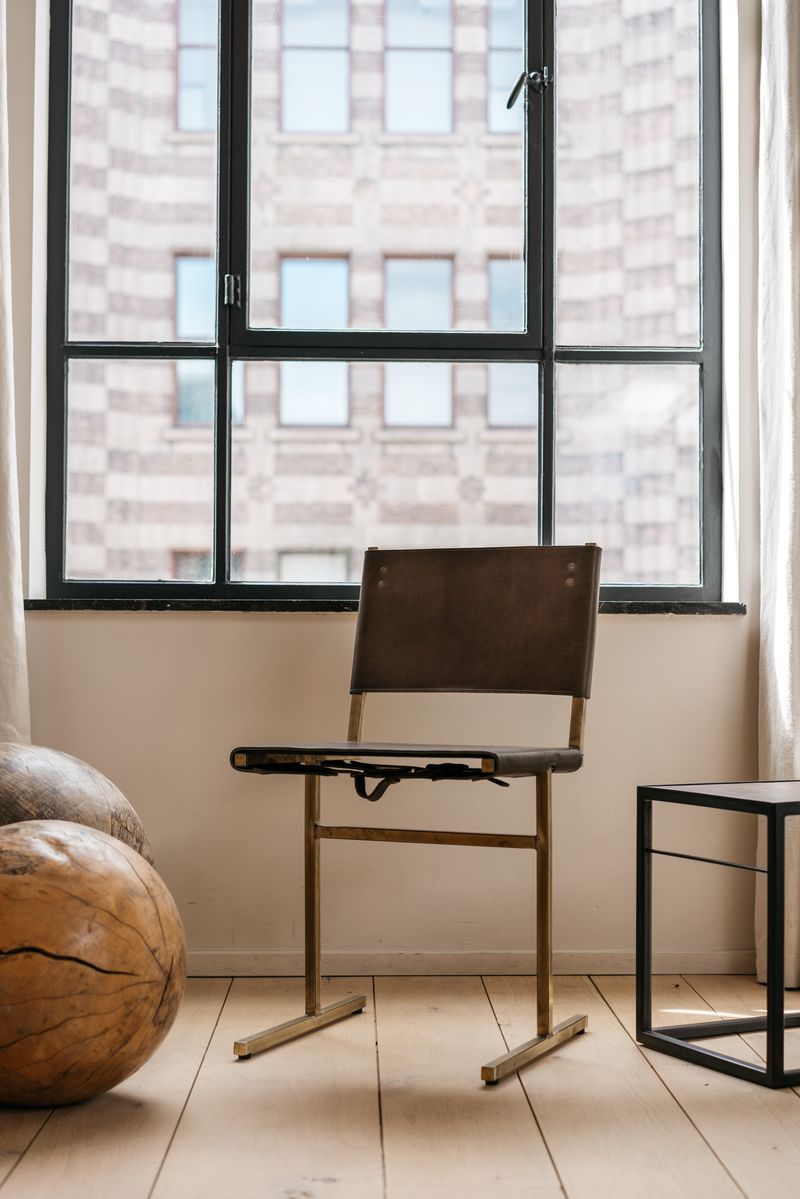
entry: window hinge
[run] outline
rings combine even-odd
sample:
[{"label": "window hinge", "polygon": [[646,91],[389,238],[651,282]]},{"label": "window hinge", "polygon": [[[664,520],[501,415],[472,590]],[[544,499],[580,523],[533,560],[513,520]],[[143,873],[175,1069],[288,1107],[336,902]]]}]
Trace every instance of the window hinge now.
[{"label": "window hinge", "polygon": [[511,109],[515,103],[523,89],[527,87],[532,89],[540,94],[553,83],[553,75],[548,66],[544,66],[540,69],[529,72],[523,71],[517,80],[509,96],[507,103],[507,109]]},{"label": "window hinge", "polygon": [[230,274],[224,274],[224,286],[223,301],[225,306],[230,306],[241,307],[241,276]]}]

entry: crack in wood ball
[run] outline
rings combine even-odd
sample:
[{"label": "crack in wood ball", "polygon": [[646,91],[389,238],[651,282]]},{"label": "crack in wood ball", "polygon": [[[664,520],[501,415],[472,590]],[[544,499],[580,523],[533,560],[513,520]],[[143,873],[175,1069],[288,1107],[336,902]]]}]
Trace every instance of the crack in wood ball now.
[{"label": "crack in wood ball", "polygon": [[71,1103],[111,1089],[147,1061],[169,1031],[181,1000],[185,978],[185,934],[174,901],[159,875],[138,853],[112,836],[71,822],[36,820],[0,827],[0,1104],[24,1106],[47,1106]]}]

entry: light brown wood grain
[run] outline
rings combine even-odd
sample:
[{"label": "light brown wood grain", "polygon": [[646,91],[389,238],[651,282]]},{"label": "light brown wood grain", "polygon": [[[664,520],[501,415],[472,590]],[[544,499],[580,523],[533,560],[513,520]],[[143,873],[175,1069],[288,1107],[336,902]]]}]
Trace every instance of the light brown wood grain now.
[{"label": "light brown wood grain", "polygon": [[0,826],[35,819],[69,820],[94,828],[116,837],[152,862],[151,847],[137,813],[119,789],[102,773],[87,763],[68,754],[45,747],[10,743],[0,743]]},{"label": "light brown wood grain", "polygon": [[[706,1199],[742,1199],[737,1187],[588,980],[584,978],[556,978],[555,1019],[560,1020],[579,1010],[589,1015],[588,1032],[550,1053],[520,1075],[569,1199],[678,1199],[702,1195]],[[487,988],[508,1044],[512,1045],[523,1039],[535,1019],[535,980],[524,977],[486,978]]]},{"label": "light brown wood grain", "polygon": [[[758,983],[754,975],[721,976],[709,975],[686,976],[686,982],[696,990],[715,1012],[725,1015],[757,1016],[766,1017],[766,987]],[[785,1065],[787,1069],[800,1069],[800,1029],[788,1029],[784,1036]],[[743,1034],[743,1039],[757,1055],[761,1061],[766,1061],[766,1033],[761,1033]],[[785,991],[784,1007],[785,1013],[800,1014],[800,991],[792,988]]]},{"label": "light brown wood grain", "polygon": [[163,881],[140,855],[114,837],[71,822],[40,820],[0,827],[0,1102],[26,1106],[46,1106],[77,1101],[114,1087],[142,1064],[160,1044],[174,1020],[185,982],[185,939],[178,911]]},{"label": "light brown wood grain", "polygon": [[[528,1102],[516,1076],[488,1089],[477,1078],[484,1056],[505,1048],[495,1013],[512,1045],[530,1033],[537,1013],[533,978],[486,978],[493,1009],[478,978],[379,978],[378,1030],[386,1172],[382,1168],[375,1021],[366,1013],[239,1064],[229,1050],[241,1027],[290,1018],[303,1009],[303,980],[239,980],[232,989],[204,1061],[203,1057],[227,984],[226,980],[193,980],[171,1036],[142,1070],[105,1096],[52,1112],[0,1110],[0,1199],[279,1199],[517,1199],[521,1196],[560,1196],[559,1175],[568,1199],[729,1199],[786,1199],[797,1194],[800,1099],[791,1091],[771,1091],[636,1047],[633,1038],[633,979],[556,978],[555,1019],[582,1009],[589,1013],[589,1030],[522,1072]],[[717,1012],[758,1013],[765,993],[751,979],[712,977],[655,979],[658,1020],[707,1020],[712,1011],[697,992],[705,989]],[[371,989],[369,979],[324,981],[324,1003]],[[726,1038],[714,1044],[756,1060],[743,1038]]]},{"label": "light brown wood grain", "polygon": [[[649,1050],[645,1051],[649,1062],[749,1199],[797,1199],[800,1172],[800,1099],[790,1090],[773,1090]],[[714,1013],[693,987],[678,976],[658,976],[654,979],[653,1002],[653,1025],[707,1021]],[[631,1035],[635,1026],[633,980],[618,978],[602,978],[595,981]],[[738,1035],[705,1040],[699,1044],[750,1062],[759,1062],[756,1054]],[[718,994],[722,1010],[734,1010],[731,990],[724,996],[721,988]]]},{"label": "light brown wood grain", "polygon": [[0,1187],[14,1169],[50,1116],[52,1109],[13,1109],[0,1107]]},{"label": "light brown wood grain", "polygon": [[[304,1038],[240,1062],[231,1055],[231,1044],[243,1028],[277,1023],[303,1012],[304,986],[300,979],[238,979],[234,984],[153,1194],[153,1199],[259,1199],[340,1196],[344,1199],[382,1199],[383,1185],[374,1028],[371,997],[366,1011]],[[323,985],[324,1004],[364,991],[365,979],[337,979]]]},{"label": "light brown wood grain", "polygon": [[2,1191],[3,1199],[33,1199],[37,1196],[59,1199],[142,1199],[150,1192],[204,1055],[230,985],[227,979],[189,979],[185,997],[170,1035],[143,1068],[112,1091],[83,1104],[57,1109],[14,1171]]},{"label": "light brown wood grain", "polygon": [[492,1196],[514,1199],[561,1195],[561,1187],[517,1077],[487,1088],[479,1078],[481,1064],[503,1052],[505,1047],[480,978],[376,978],[376,1004],[388,1199],[487,1199]]}]

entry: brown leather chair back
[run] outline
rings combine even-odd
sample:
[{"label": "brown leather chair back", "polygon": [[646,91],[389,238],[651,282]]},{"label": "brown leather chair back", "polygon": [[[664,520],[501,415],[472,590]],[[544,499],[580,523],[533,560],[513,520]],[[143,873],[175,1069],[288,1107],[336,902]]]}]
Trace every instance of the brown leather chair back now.
[{"label": "brown leather chair back", "polygon": [[504,692],[558,694],[589,698],[597,616],[601,549],[591,546],[519,547],[470,549],[368,550],[365,555],[350,692]]}]

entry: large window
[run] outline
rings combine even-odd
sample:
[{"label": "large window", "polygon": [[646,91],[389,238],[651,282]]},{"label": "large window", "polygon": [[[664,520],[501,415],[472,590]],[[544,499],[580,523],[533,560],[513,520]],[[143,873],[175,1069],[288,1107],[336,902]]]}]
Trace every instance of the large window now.
[{"label": "large window", "polygon": [[352,601],[365,547],[598,542],[603,548],[603,598],[680,601],[721,598],[721,441],[718,0],[642,0],[621,7],[599,0],[522,0],[385,0],[376,7],[339,0],[182,0],[144,7],[129,0],[53,0],[48,311],[48,587],[50,596]]}]

